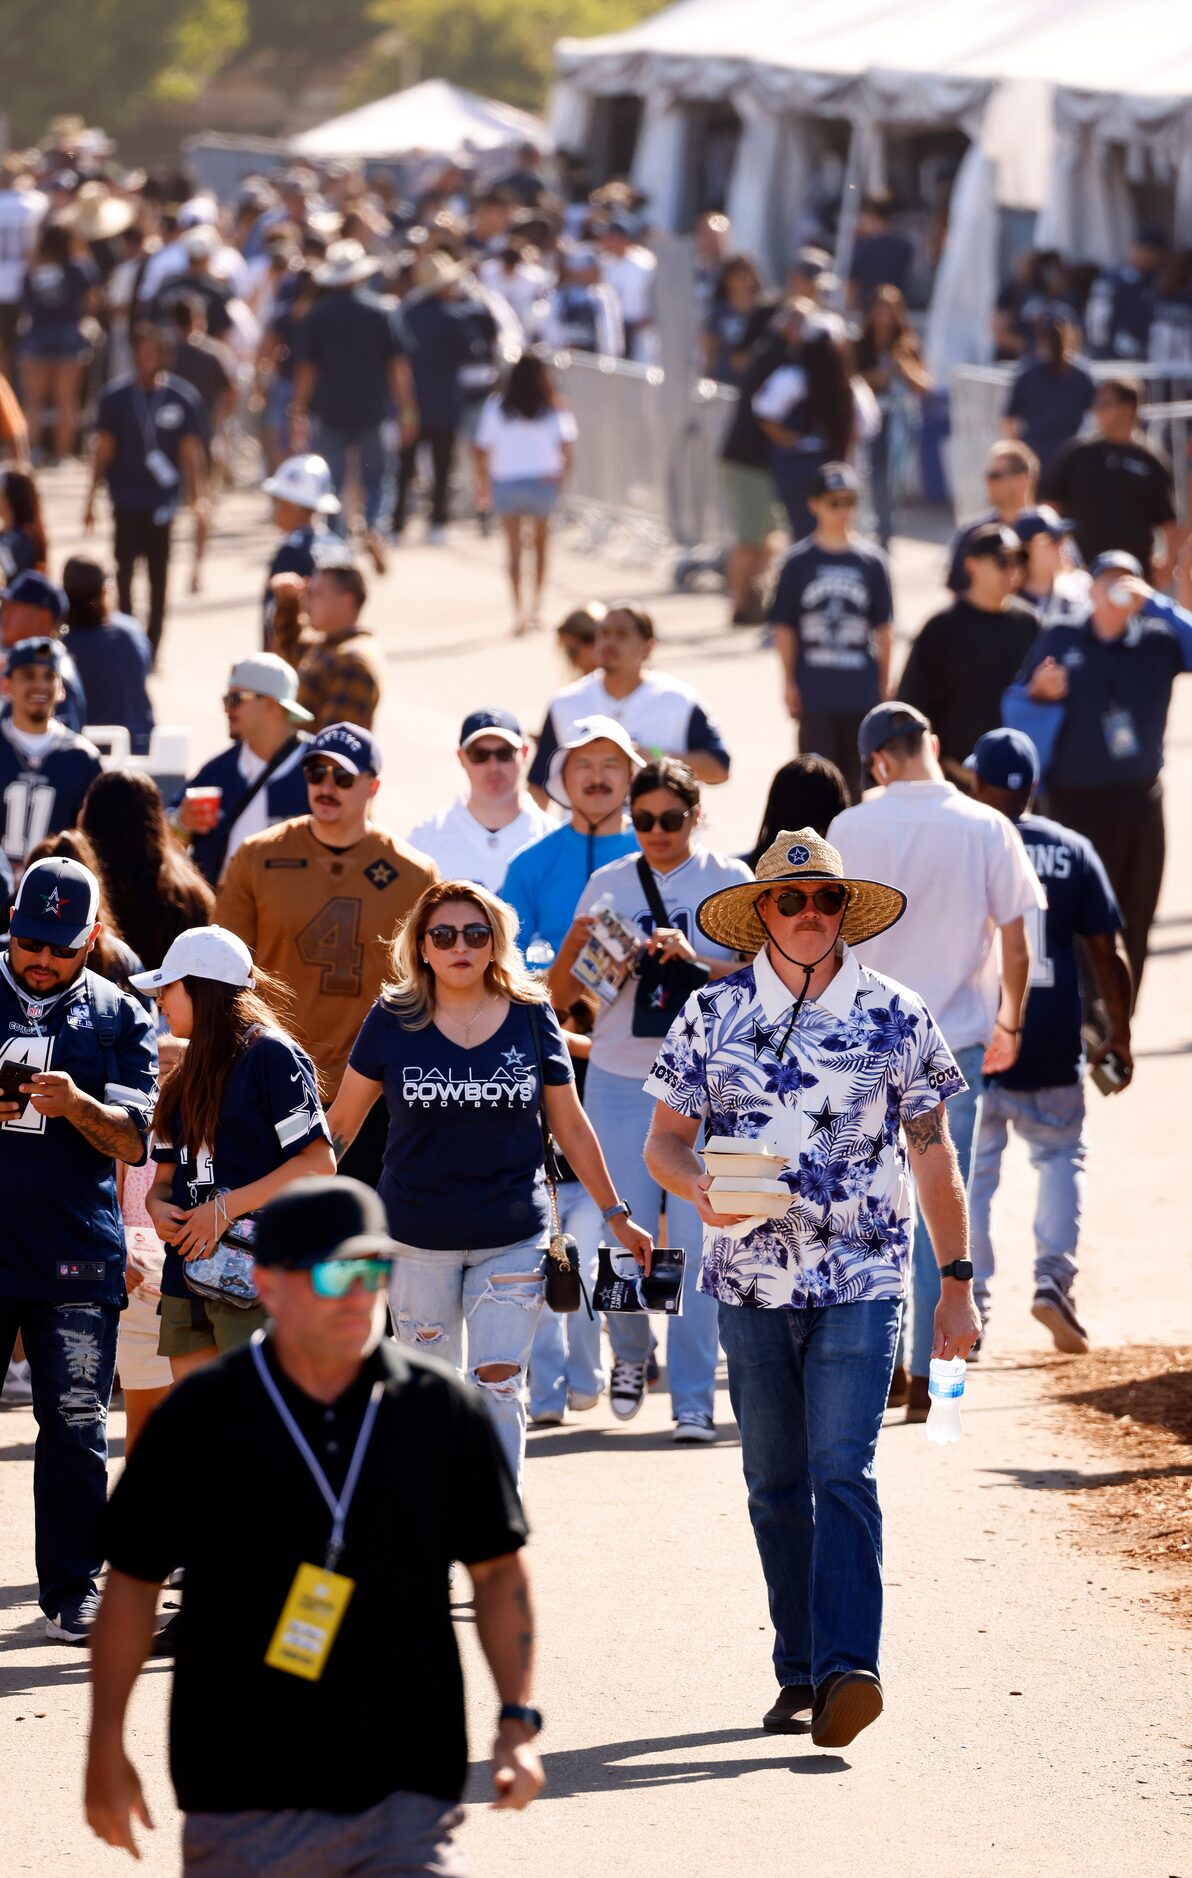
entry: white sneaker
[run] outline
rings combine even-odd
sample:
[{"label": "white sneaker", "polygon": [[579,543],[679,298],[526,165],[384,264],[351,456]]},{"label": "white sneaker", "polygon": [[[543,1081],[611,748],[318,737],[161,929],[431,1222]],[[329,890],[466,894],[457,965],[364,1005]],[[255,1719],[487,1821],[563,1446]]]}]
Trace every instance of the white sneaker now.
[{"label": "white sneaker", "polygon": [[673,1441],[679,1445],[702,1445],[714,1443],[716,1437],[715,1427],[710,1417],[697,1415],[690,1415],[679,1418],[672,1434]]},{"label": "white sneaker", "polygon": [[547,1409],[530,1416],[531,1425],[535,1427],[557,1427],[563,1425],[564,1419],[564,1410]]},{"label": "white sneaker", "polygon": [[569,1392],[568,1399],[568,1407],[575,1412],[586,1412],[596,1407],[601,1398],[601,1391],[580,1393],[574,1392]]},{"label": "white sneaker", "polygon": [[615,1416],[622,1421],[627,1421],[635,1417],[641,1408],[646,1392],[646,1366],[644,1362],[638,1363],[618,1361],[612,1365],[609,1391],[612,1410]]},{"label": "white sneaker", "polygon": [[24,1405],[32,1402],[32,1394],[30,1367],[27,1360],[12,1360],[10,1364],[0,1394],[0,1400],[9,1405]]}]

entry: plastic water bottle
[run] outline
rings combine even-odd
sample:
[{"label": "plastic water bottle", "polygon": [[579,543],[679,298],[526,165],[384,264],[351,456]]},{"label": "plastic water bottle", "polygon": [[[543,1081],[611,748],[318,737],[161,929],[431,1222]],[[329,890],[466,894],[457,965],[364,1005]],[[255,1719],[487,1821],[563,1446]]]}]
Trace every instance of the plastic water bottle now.
[{"label": "plastic water bottle", "polygon": [[964,1392],[966,1364],[962,1357],[947,1359],[932,1358],[930,1362],[929,1387],[930,1407],[925,1429],[928,1439],[939,1446],[959,1442],[962,1432],[961,1406]]},{"label": "plastic water bottle", "polygon": [[532,974],[545,977],[552,965],[555,957],[555,950],[548,940],[536,933],[524,952],[527,970]]}]

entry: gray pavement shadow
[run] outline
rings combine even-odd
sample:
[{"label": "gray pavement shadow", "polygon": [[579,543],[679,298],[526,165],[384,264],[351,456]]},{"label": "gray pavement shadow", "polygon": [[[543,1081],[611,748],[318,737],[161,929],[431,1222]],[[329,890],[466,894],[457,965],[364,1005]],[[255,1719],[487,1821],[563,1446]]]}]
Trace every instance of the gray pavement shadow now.
[{"label": "gray pavement shadow", "polygon": [[35,1583],[27,1585],[8,1585],[0,1586],[0,1610],[10,1609],[25,1603],[34,1604],[36,1600],[38,1587]]},{"label": "gray pavement shadow", "polygon": [[[812,1749],[809,1737],[770,1737],[756,1727],[614,1742],[594,1747],[543,1753],[547,1784],[536,1805],[588,1793],[623,1791],[729,1780],[774,1769],[786,1759],[790,1773],[815,1775],[847,1772],[852,1764],[839,1755],[822,1753]],[[759,1740],[776,1744],[773,1752],[732,1758],[699,1758],[698,1749]],[[487,1762],[471,1763],[464,1802],[484,1801],[491,1793],[491,1771]],[[690,1759],[643,1762],[640,1757],[651,1754],[671,1754],[678,1750],[691,1750]],[[795,1743],[804,1739],[810,1751],[804,1755]]]},{"label": "gray pavement shadow", "polygon": [[[622,1427],[610,1428],[579,1429],[572,1423],[562,1427],[538,1431],[531,1429],[528,1436],[527,1455],[536,1459],[555,1456],[568,1456],[580,1453],[609,1452],[613,1449],[640,1453],[673,1450],[681,1457],[684,1450],[674,1442],[670,1430],[650,1431],[644,1430],[632,1431]],[[696,1451],[705,1452],[712,1446],[740,1448],[739,1436],[734,1429],[733,1435],[718,1436],[715,1443],[699,1447]]]},{"label": "gray pavement shadow", "polygon": [[0,1462],[15,1461],[31,1462],[34,1457],[34,1442],[17,1442],[0,1447]]},{"label": "gray pavement shadow", "polygon": [[1002,1477],[1006,1484],[1013,1484],[1029,1491],[1049,1490],[1071,1492],[1101,1489],[1147,1480],[1170,1478],[1187,1479],[1188,1467],[1182,1463],[1153,1468],[1125,1469],[1101,1473],[1078,1473],[1070,1470],[1013,1468],[987,1469],[983,1471]]}]

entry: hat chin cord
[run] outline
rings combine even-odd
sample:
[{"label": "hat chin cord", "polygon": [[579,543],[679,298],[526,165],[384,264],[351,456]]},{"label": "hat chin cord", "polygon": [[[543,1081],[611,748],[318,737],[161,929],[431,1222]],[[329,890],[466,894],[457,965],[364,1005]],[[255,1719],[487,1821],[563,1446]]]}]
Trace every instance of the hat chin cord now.
[{"label": "hat chin cord", "polygon": [[839,926],[828,948],[814,961],[809,965],[793,958],[777,940],[758,910],[757,917],[767,935],[769,943],[775,947],[786,961],[804,973],[804,984],[796,999],[793,1011],[781,1043],[776,1053],[778,1060],[782,1061],[794,1027],[808,994],[812,977],[819,964],[833,954],[840,937]]}]

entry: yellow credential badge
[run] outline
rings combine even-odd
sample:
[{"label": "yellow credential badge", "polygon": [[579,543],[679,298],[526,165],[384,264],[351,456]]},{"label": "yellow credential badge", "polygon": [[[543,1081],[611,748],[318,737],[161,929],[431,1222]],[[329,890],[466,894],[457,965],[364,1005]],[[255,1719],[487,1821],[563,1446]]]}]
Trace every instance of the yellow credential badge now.
[{"label": "yellow credential badge", "polygon": [[319,1680],[355,1586],[353,1579],[305,1562],[299,1566],[264,1660],[266,1665],[307,1680]]}]

